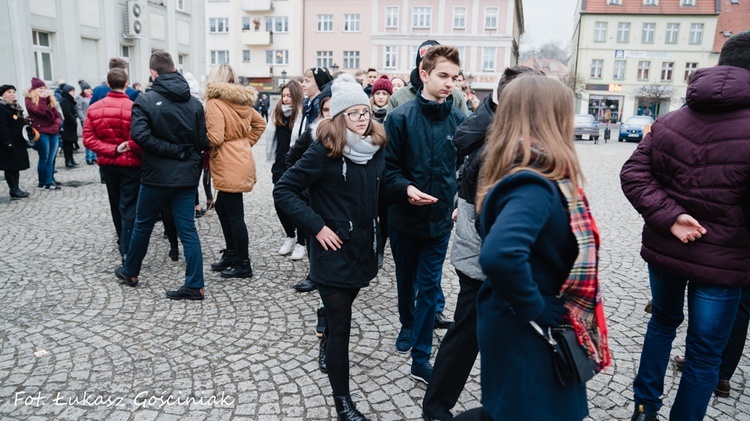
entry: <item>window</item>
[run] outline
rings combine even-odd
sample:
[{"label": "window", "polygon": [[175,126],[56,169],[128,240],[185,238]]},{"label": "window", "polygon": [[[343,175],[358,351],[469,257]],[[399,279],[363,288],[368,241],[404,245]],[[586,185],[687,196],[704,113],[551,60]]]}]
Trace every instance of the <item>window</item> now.
[{"label": "window", "polygon": [[209,23],[210,33],[225,33],[229,32],[228,25],[229,18],[210,18]]},{"label": "window", "polygon": [[702,40],[703,24],[691,24],[689,43],[692,44],[701,44]]},{"label": "window", "polygon": [[398,46],[385,46],[384,51],[384,69],[397,69]]},{"label": "window", "polygon": [[412,28],[431,28],[431,9],[430,5],[425,7],[413,7],[413,19]]},{"label": "window", "polygon": [[482,68],[483,71],[496,71],[496,56],[497,56],[495,47],[483,47],[483,51]]},{"label": "window", "polygon": [[386,16],[385,27],[388,28],[398,28],[398,16],[399,8],[397,7],[390,6],[385,8],[385,18]]},{"label": "window", "polygon": [[682,6],[695,6],[695,1],[693,0],[682,0],[681,3]]},{"label": "window", "polygon": [[229,50],[210,50],[210,64],[213,65],[221,65],[219,64],[229,63]]},{"label": "window", "polygon": [[696,71],[698,67],[698,63],[696,62],[689,62],[687,63],[686,64],[686,68],[685,72],[684,79],[687,82],[691,75]]},{"label": "window", "polygon": [[602,77],[603,61],[604,60],[598,59],[593,59],[591,65],[591,72],[590,77],[599,79]]},{"label": "window", "polygon": [[344,14],[344,32],[360,32],[360,14]]},{"label": "window", "polygon": [[359,69],[360,65],[360,51],[344,51],[343,54],[344,59],[343,63],[343,68],[348,69]]},{"label": "window", "polygon": [[606,38],[607,22],[596,22],[595,24],[594,35],[594,42],[605,42]]},{"label": "window", "polygon": [[33,41],[33,48],[35,63],[35,76],[45,81],[52,81],[52,53],[51,42],[52,34],[50,33],[38,31],[32,31]]},{"label": "window", "polygon": [[265,17],[265,30],[268,32],[288,32],[288,17],[277,16],[275,17]]},{"label": "window", "polygon": [[466,18],[467,8],[463,7],[453,6],[453,29],[466,29]]},{"label": "window", "polygon": [[328,68],[332,66],[333,62],[333,51],[317,51],[317,67]]},{"label": "window", "polygon": [[608,4],[613,5],[621,5],[621,0],[608,0]]},{"label": "window", "polygon": [[242,29],[243,31],[250,30],[251,26],[251,18],[248,16],[243,16],[242,19]]},{"label": "window", "polygon": [[412,48],[412,52],[411,57],[409,62],[412,63],[416,63],[416,59],[418,52],[418,50],[419,46],[413,46]]},{"label": "window", "polygon": [[252,51],[244,49],[246,50],[242,50],[243,56],[243,60],[242,58],[243,63],[249,63],[251,60],[251,52]]},{"label": "window", "polygon": [[266,50],[266,63],[271,65],[275,64],[282,65],[288,65],[288,50]]},{"label": "window", "polygon": [[333,15],[317,15],[317,32],[333,32]]},{"label": "window", "polygon": [[667,30],[665,39],[665,43],[670,44],[676,44],[678,41],[679,23],[667,23]]},{"label": "window", "polygon": [[185,9],[185,0],[176,0],[176,10],[180,11],[184,11]]},{"label": "window", "polygon": [[179,73],[184,73],[185,68],[185,64],[187,61],[187,56],[184,54],[178,54],[177,57],[177,65],[176,67]]},{"label": "window", "polygon": [[638,66],[637,79],[642,80],[649,80],[650,61],[639,61]]},{"label": "window", "polygon": [[498,23],[499,7],[485,7],[485,30],[494,30],[498,29]]},{"label": "window", "polygon": [[662,66],[661,76],[661,80],[664,81],[671,81],[673,77],[674,63],[675,62],[664,62]]},{"label": "window", "polygon": [[644,23],[642,29],[642,43],[653,43],[654,41],[655,23]]},{"label": "window", "polygon": [[644,0],[643,3],[645,5],[658,5],[658,0]]},{"label": "window", "polygon": [[619,22],[618,25],[617,42],[620,43],[628,43],[629,41],[630,23],[628,22]]},{"label": "window", "polygon": [[465,61],[465,46],[453,46],[458,50],[459,54],[459,58],[461,63],[464,63]]},{"label": "window", "polygon": [[624,60],[615,60],[614,63],[614,69],[613,78],[617,80],[621,80],[625,78],[626,61]]}]

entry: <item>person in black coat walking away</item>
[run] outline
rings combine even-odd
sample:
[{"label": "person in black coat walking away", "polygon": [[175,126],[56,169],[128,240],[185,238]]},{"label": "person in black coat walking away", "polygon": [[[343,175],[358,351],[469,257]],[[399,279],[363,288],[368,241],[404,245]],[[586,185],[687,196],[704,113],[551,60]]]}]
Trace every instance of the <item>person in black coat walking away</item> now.
[{"label": "person in black coat walking away", "polygon": [[63,150],[65,161],[65,167],[72,168],[78,165],[73,158],[73,151],[78,138],[77,130],[78,128],[78,117],[77,108],[75,100],[75,88],[71,85],[66,84],[60,88],[62,92],[60,101],[63,117],[63,129],[62,134]]},{"label": "person in black coat walking away", "polygon": [[[368,420],[355,407],[350,394],[348,345],[351,326],[352,305],[360,289],[367,286],[377,273],[377,220],[378,202],[384,181],[385,166],[383,148],[387,142],[383,128],[372,120],[368,97],[350,75],[342,75],[332,84],[331,119],[323,120],[316,129],[320,142],[313,143],[297,164],[288,170],[274,188],[274,199],[300,227],[317,240],[311,242],[311,268],[310,277],[317,285],[328,316],[328,340],[326,364],[339,420]],[[310,205],[301,199],[300,194],[307,188],[310,192]]]},{"label": "person in black coat walking away", "polygon": [[267,123],[268,121],[268,114],[270,103],[269,99],[266,94],[262,94],[260,99],[258,100],[257,109],[260,114],[265,120]]},{"label": "person in black coat walking away", "polygon": [[3,84],[0,88],[0,167],[4,172],[6,182],[9,188],[9,196],[13,199],[29,197],[29,193],[21,190],[19,186],[20,172],[30,167],[26,141],[23,136],[25,121],[22,107],[17,103],[15,86]]}]

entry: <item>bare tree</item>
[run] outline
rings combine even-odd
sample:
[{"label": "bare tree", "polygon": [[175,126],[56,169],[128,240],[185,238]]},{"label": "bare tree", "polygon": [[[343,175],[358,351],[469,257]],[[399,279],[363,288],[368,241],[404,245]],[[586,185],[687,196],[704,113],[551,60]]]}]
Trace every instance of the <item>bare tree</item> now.
[{"label": "bare tree", "polygon": [[670,86],[653,84],[651,85],[640,85],[634,87],[634,96],[641,101],[646,107],[650,107],[655,104],[659,103],[663,100],[667,99],[671,100],[674,93],[674,88]]},{"label": "bare tree", "polygon": [[580,97],[582,93],[586,90],[586,81],[584,77],[580,73],[576,74],[572,71],[569,71],[561,80],[564,84],[573,90],[576,96],[576,97]]},{"label": "bare tree", "polygon": [[[544,59],[555,59],[560,61],[563,63],[567,63],[570,57],[570,50],[569,46],[563,46],[555,42],[547,42],[539,47],[525,48],[521,47],[520,62],[523,62],[531,58]],[[524,38],[522,38],[522,46],[524,42]]]}]

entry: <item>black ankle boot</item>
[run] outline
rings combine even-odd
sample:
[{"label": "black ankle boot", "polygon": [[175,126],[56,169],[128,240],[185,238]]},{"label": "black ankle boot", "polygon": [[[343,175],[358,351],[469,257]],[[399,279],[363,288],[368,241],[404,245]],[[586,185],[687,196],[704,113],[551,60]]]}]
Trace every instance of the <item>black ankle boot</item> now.
[{"label": "black ankle boot", "polygon": [[318,362],[320,371],[324,373],[328,373],[327,367],[325,359],[326,359],[327,347],[328,337],[324,333],[320,340]]},{"label": "black ankle boot", "polygon": [[357,410],[355,405],[352,401],[350,395],[346,395],[344,396],[334,396],[335,406],[337,413],[339,421],[371,421]]},{"label": "black ankle boot", "polygon": [[221,278],[251,278],[253,274],[251,267],[250,260],[248,259],[241,260],[235,259],[235,264],[228,268],[221,271]]},{"label": "black ankle boot", "polygon": [[24,198],[29,196],[29,193],[23,191],[18,188],[11,188],[10,191],[10,197],[13,198]]},{"label": "black ankle boot", "polygon": [[222,257],[220,261],[215,263],[211,264],[211,269],[214,271],[222,271],[230,267],[235,263],[236,257],[236,253],[232,250],[227,250],[225,249],[221,251]]},{"label": "black ankle boot", "polygon": [[178,248],[176,245],[170,247],[169,256],[172,261],[178,261],[179,257],[179,253]]}]

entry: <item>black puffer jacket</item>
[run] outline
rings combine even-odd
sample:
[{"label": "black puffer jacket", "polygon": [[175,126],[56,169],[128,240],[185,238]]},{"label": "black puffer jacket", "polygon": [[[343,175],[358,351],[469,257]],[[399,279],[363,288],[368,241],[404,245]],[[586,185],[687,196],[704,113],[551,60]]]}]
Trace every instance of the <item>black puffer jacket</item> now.
[{"label": "black puffer jacket", "polygon": [[2,98],[0,101],[0,170],[15,171],[20,171],[30,168],[26,142],[23,138],[22,134],[22,130],[25,124],[22,108],[16,103],[11,103]]},{"label": "black puffer jacket", "polygon": [[208,149],[208,144],[203,106],[200,101],[190,95],[190,89],[188,83],[180,73],[174,72],[161,75],[154,81],[152,90],[138,96],[132,108],[131,138],[142,148],[142,184],[161,187],[198,187],[201,168],[201,151]]},{"label": "black puffer jacket", "polygon": [[61,137],[63,142],[76,142],[78,138],[77,131],[78,126],[77,111],[75,100],[69,93],[65,92],[61,94],[60,105],[63,117],[62,128],[63,129]]},{"label": "black puffer jacket", "polygon": [[496,106],[489,95],[482,102],[475,113],[468,117],[457,129],[454,140],[459,156],[467,157],[463,160],[463,170],[460,179],[458,194],[460,198],[464,199],[471,204],[475,204],[476,191],[478,184],[478,177],[481,164],[480,156],[483,154],[486,135],[493,120]]}]

